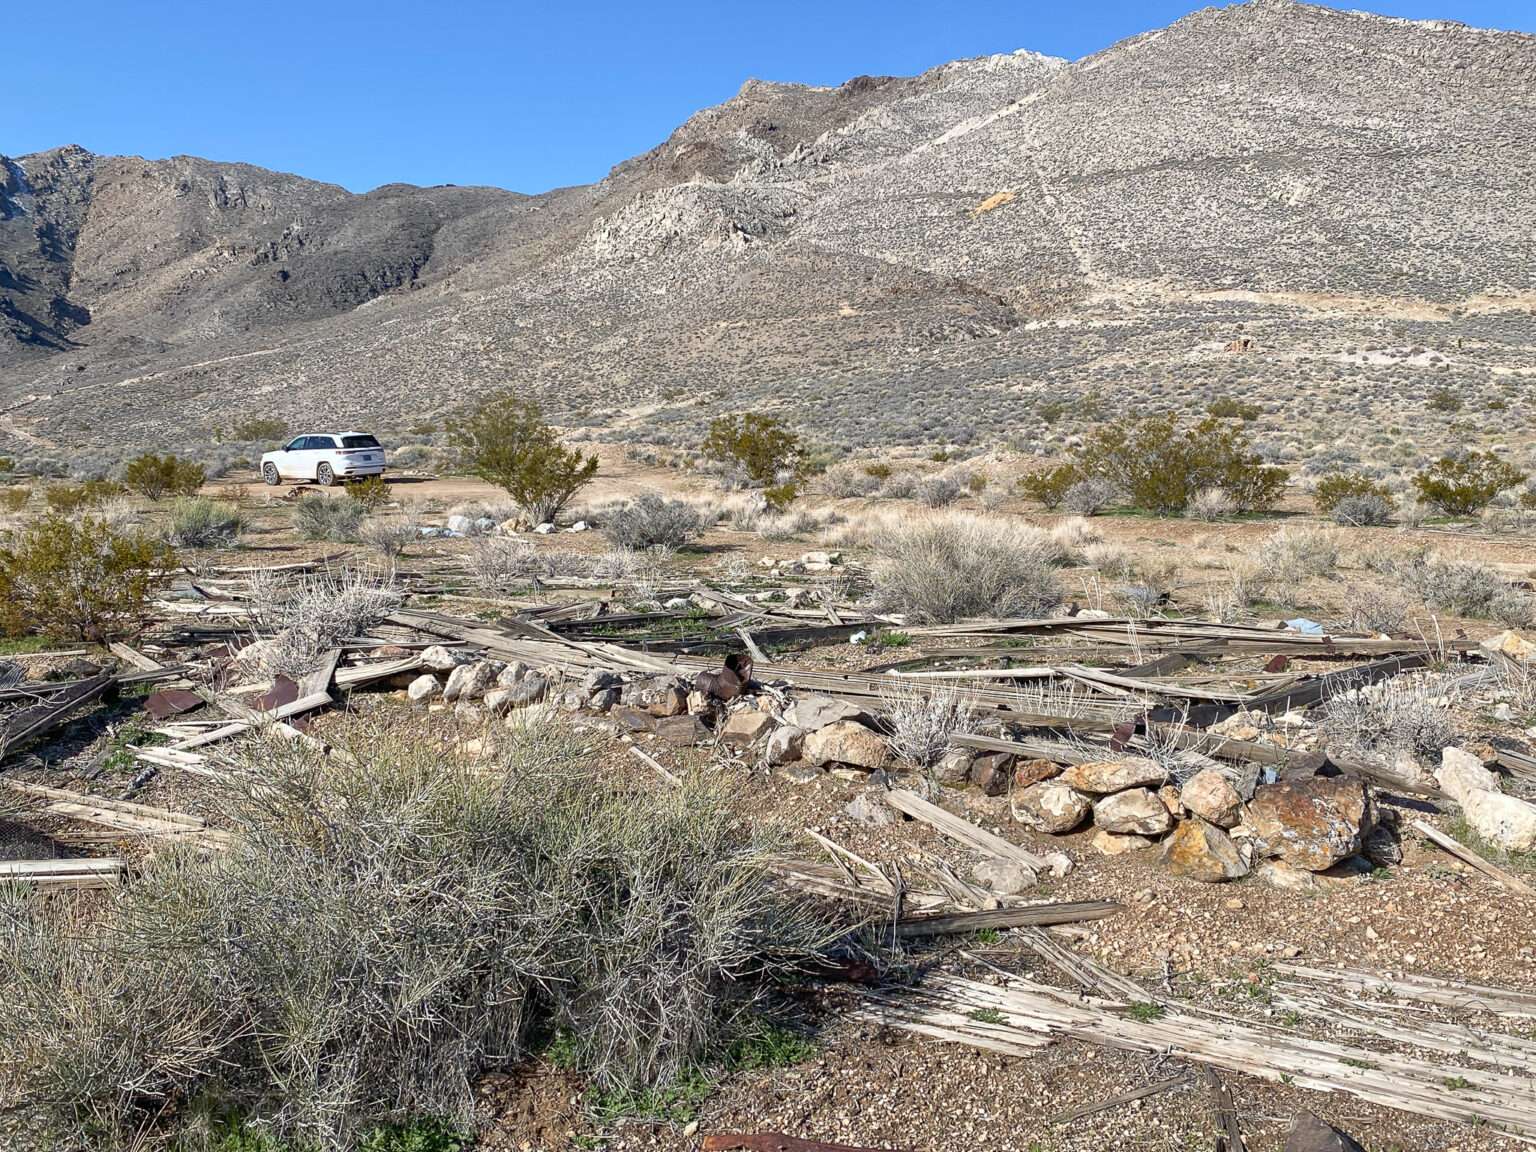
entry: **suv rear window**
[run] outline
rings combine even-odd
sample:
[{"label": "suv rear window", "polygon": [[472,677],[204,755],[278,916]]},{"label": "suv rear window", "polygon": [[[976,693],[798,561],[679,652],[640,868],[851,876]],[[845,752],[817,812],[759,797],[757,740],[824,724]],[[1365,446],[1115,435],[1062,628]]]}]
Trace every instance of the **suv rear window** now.
[{"label": "suv rear window", "polygon": [[343,448],[358,449],[376,448],[380,447],[379,441],[371,435],[349,435],[341,438]]}]

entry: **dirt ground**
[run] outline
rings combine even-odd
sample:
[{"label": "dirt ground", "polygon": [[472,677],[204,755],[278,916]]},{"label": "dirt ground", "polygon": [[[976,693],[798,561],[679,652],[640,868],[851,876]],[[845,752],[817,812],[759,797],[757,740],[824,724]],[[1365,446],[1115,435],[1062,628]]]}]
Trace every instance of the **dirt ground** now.
[{"label": "dirt ground", "polygon": [[[1193,1075],[1189,1085],[1062,1124],[1050,1118],[1188,1069],[1177,1061],[1067,1040],[1023,1058],[981,1052],[853,1021],[857,987],[809,983],[791,993],[815,1053],[792,1067],[727,1075],[691,1121],[595,1123],[574,1077],[541,1064],[482,1083],[483,1148],[539,1152],[573,1148],[691,1150],[709,1133],[773,1132],[858,1146],[924,1152],[1093,1152],[1100,1149],[1192,1150],[1215,1145],[1211,1099]],[[1246,993],[1276,960],[1419,973],[1536,992],[1536,899],[1512,894],[1425,843],[1405,836],[1403,864],[1303,894],[1253,880],[1206,886],[1168,874],[1155,850],[1105,858],[1090,846],[1091,831],[1048,839],[1014,820],[1006,798],[949,788],[944,804],[1026,848],[1065,850],[1076,867],[1029,892],[1042,900],[1117,900],[1119,914],[1059,932],[1072,946],[1147,984],[1263,1018],[1270,1008]],[[964,875],[977,860],[918,822],[871,825],[849,817],[847,805],[869,787],[865,781],[829,773],[806,783],[701,749],[653,751],[675,770],[726,775],[746,808],[791,830],[814,830],[873,860],[899,862],[930,851]],[[1244,1076],[1226,1075],[1251,1150],[1278,1152],[1293,1114],[1305,1108],[1348,1131],[1371,1150],[1490,1152],[1519,1146],[1514,1137]],[[216,817],[197,778],[165,771],[135,787],[136,766],[104,755],[138,707],[131,699],[99,710],[9,770],[18,778]],[[1194,607],[1224,557],[1248,555],[1279,526],[1308,519],[1299,497],[1280,519],[1218,523],[1103,515],[1090,526],[1101,541],[1173,570],[1174,597]],[[1299,590],[1293,612],[1337,624],[1365,576],[1356,558],[1374,545],[1421,546],[1475,556],[1517,581],[1536,575],[1536,548],[1528,538],[1444,530],[1348,529],[1339,574]],[[917,515],[914,502],[812,499],[821,526],[788,539],[771,540],[723,521],[665,563],[678,580],[710,574],[725,557],[738,556],[757,574],[764,558],[792,559],[870,517]],[[280,564],[353,550],[295,538],[281,490],[234,478],[211,485],[210,494],[242,501],[252,522],[240,549],[184,556],[189,566]],[[649,491],[709,501],[720,497],[711,479],[634,461],[604,447],[599,479],[579,500],[588,510]],[[903,970],[976,966],[957,951],[975,949],[997,968],[1046,978],[1039,959],[1004,932],[997,941],[951,940],[901,956]],[[432,521],[459,505],[500,503],[498,490],[473,478],[391,476],[391,494]],[[65,818],[0,814],[0,855],[36,855],[41,839],[68,827]],[[409,550],[401,571],[440,581],[470,544],[435,538]],[[863,667],[877,659],[870,651],[841,642],[775,657],[802,667]],[[647,775],[625,752],[632,739],[588,718],[594,749],[616,770]],[[1499,629],[1488,621],[1445,619],[1418,611],[1413,626],[1479,638]],[[1425,801],[1387,795],[1380,802],[1445,829],[1455,813]],[[609,547],[597,531],[533,539],[534,547],[597,552]],[[436,601],[449,610],[490,616],[518,606],[451,594]],[[1472,734],[1532,744],[1520,729],[1498,728],[1480,711],[1463,718]],[[1061,520],[1012,500],[990,510],[1051,526]],[[404,708],[403,692],[363,693],[355,708]],[[1092,601],[1097,574],[1081,566],[1064,574]],[[56,657],[23,656],[30,675],[41,678]],[[870,550],[852,543],[845,564],[857,572]],[[544,600],[603,596],[590,590],[549,592]],[[1329,1020],[1306,1025],[1328,1035]]]}]

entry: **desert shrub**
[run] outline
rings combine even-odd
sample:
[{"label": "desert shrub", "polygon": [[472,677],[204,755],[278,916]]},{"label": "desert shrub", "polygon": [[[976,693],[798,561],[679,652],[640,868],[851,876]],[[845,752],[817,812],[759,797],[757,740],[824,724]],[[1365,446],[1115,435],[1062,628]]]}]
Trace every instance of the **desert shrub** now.
[{"label": "desert shrub", "polygon": [[1434,390],[1427,401],[1427,405],[1431,410],[1450,413],[1459,411],[1463,405],[1462,397],[1455,391],[1447,387],[1441,387]]},{"label": "desert shrub", "polygon": [[18,513],[25,509],[30,500],[32,488],[24,486],[14,486],[0,489],[0,510],[12,513]]},{"label": "desert shrub", "polygon": [[[860,469],[848,464],[841,464],[827,469],[821,480],[822,487],[828,496],[839,499],[871,496],[880,489],[882,477],[871,473],[868,467]],[[889,466],[878,466],[885,468],[885,476],[889,475]]]},{"label": "desert shrub", "polygon": [[1096,542],[1083,545],[1079,550],[1083,562],[1106,576],[1114,578],[1126,576],[1132,571],[1134,565],[1131,555],[1120,545],[1110,543]]},{"label": "desert shrub", "polygon": [[470,582],[479,591],[489,594],[507,593],[525,587],[534,579],[554,575],[554,569],[548,558],[529,541],[515,537],[480,536],[472,538],[468,549],[461,558]]},{"label": "desert shrub", "polygon": [[1512,586],[1495,570],[1476,562],[1443,558],[1433,555],[1419,554],[1403,557],[1392,565],[1391,572],[1403,585],[1417,595],[1432,609],[1451,612],[1464,616],[1496,619],[1512,626],[1522,626],[1532,622],[1533,602],[1529,595]]},{"label": "desert shrub", "polygon": [[54,513],[16,530],[0,547],[0,630],[11,636],[33,633],[96,641],[131,632],[142,624],[150,596],[175,558],[169,546],[145,534],[117,529],[89,514],[74,518]]},{"label": "desert shrub", "polygon": [[507,492],[524,516],[534,524],[552,521],[580,488],[587,484],[598,471],[598,457],[564,447],[556,430],[544,421],[539,405],[504,390],[456,413],[447,424],[448,439],[458,453],[462,468]]},{"label": "desert shrub", "polygon": [[1404,752],[1438,759],[1442,749],[1456,740],[1455,719],[1448,698],[1449,686],[1427,677],[1400,677],[1334,695],[1324,705],[1321,727],[1326,747],[1331,749],[1387,755]]},{"label": "desert shrub", "polygon": [[603,532],[614,545],[625,548],[642,549],[657,545],[678,548],[694,541],[703,531],[703,519],[698,510],[684,501],[667,499],[653,493],[646,493],[610,514]]},{"label": "desert shrub", "polygon": [[927,507],[936,509],[947,507],[959,498],[963,489],[959,479],[951,474],[941,474],[924,478],[918,484],[916,490],[916,498]]},{"label": "desert shrub", "polygon": [[1391,500],[1378,495],[1345,496],[1334,505],[1331,516],[1335,523],[1346,526],[1380,526],[1389,523],[1393,509]]},{"label": "desert shrub", "polygon": [[76,484],[66,483],[56,483],[48,485],[45,490],[45,502],[52,511],[65,514],[77,513],[97,506],[111,498],[122,495],[124,490],[121,484],[109,480],[91,479]]},{"label": "desert shrub", "polygon": [[1028,473],[1018,478],[1016,488],[1023,495],[1038,502],[1048,510],[1055,510],[1061,506],[1068,493],[1082,478],[1076,467],[1068,462],[1050,468]]},{"label": "desert shrub", "polygon": [[1318,511],[1326,514],[1334,511],[1342,500],[1376,496],[1390,505],[1392,498],[1390,490],[1384,485],[1359,472],[1338,472],[1326,476],[1318,481],[1313,490],[1313,499]]},{"label": "desert shrub", "polygon": [[205,478],[205,469],[201,464],[181,460],[171,454],[161,456],[150,453],[136,457],[125,466],[123,478],[127,488],[151,500],[157,500],[166,495],[185,497],[194,496],[203,485]]},{"label": "desert shrub", "polygon": [[1411,605],[1407,597],[1399,590],[1366,585],[1351,588],[1347,617],[1350,627],[1378,633],[1392,634],[1401,630],[1410,615]]},{"label": "desert shrub", "polygon": [[359,569],[324,570],[289,579],[273,573],[253,573],[250,579],[250,604],[258,626],[271,635],[271,642],[260,649],[259,671],[298,678],[318,665],[325,654],[344,640],[364,634],[400,605],[404,597],[390,579]]},{"label": "desert shrub", "polygon": [[1425,502],[1452,516],[1465,516],[1477,513],[1502,491],[1519,484],[1526,475],[1488,451],[1469,451],[1440,458],[1412,478],[1413,485]]},{"label": "desert shrub", "polygon": [[929,767],[937,763],[949,748],[954,735],[975,732],[977,725],[970,697],[958,689],[936,688],[930,691],[903,685],[882,692],[879,713],[889,729],[889,745],[896,755],[920,767]]},{"label": "desert shrub", "polygon": [[901,612],[918,622],[947,623],[971,616],[1032,615],[1054,607],[1060,600],[1060,590],[1052,566],[1061,556],[1060,546],[1038,528],[1007,519],[952,514],[928,517],[896,528],[879,544],[871,573],[878,600],[887,610]]},{"label": "desert shrub", "polygon": [[881,495],[890,499],[905,499],[912,498],[916,492],[920,478],[916,473],[909,471],[901,471],[888,476],[882,484]]},{"label": "desert shrub", "polygon": [[1237,501],[1221,488],[1206,488],[1194,494],[1185,510],[1186,516],[1205,521],[1216,521],[1232,516],[1238,511]]},{"label": "desert shrub", "polygon": [[228,546],[234,543],[245,529],[245,519],[241,510],[229,502],[194,496],[178,499],[171,508],[167,536],[170,543],[179,547],[203,548]]},{"label": "desert shrub", "polygon": [[414,514],[394,517],[373,514],[366,517],[359,526],[357,535],[359,542],[393,564],[411,544],[421,537],[421,525]]},{"label": "desert shrub", "polygon": [[0,1031],[11,1045],[0,1067],[0,1091],[22,1130],[47,1133],[54,1149],[139,1147],[152,1133],[174,1139],[183,1101],[214,1094],[258,1131],[307,1149],[369,1148],[362,1133],[428,1113],[465,1128],[473,1121],[474,1081],[484,1072],[511,1068],[558,1035],[564,1060],[602,1090],[664,1089],[737,1039],[767,981],[789,974],[827,943],[828,921],[774,878],[769,865],[781,839],[726,789],[690,779],[674,789],[631,788],[584,756],[578,743],[558,727],[502,737],[479,763],[468,764],[419,729],[353,721],[328,737],[347,755],[327,757],[305,743],[267,737],[242,747],[233,777],[259,777],[261,790],[231,787],[220,806],[235,834],[231,849],[212,858],[189,848],[158,850],[131,884],[96,903],[33,900],[8,891],[0,920]]},{"label": "desert shrub", "polygon": [[391,501],[391,494],[389,486],[382,476],[370,476],[357,481],[349,482],[345,487],[346,495],[369,511],[376,511]]},{"label": "desert shrub", "polygon": [[314,541],[355,542],[367,510],[362,505],[354,501],[321,496],[305,496],[297,502],[294,510],[295,528],[303,539]]},{"label": "desert shrub", "polygon": [[1260,581],[1268,587],[1290,590],[1310,578],[1330,576],[1337,567],[1341,545],[1340,534],[1332,529],[1287,526],[1277,530],[1260,542],[1253,555],[1254,568]]},{"label": "desert shrub", "polygon": [[1259,405],[1240,401],[1232,397],[1224,396],[1215,399],[1207,407],[1208,416],[1218,419],[1234,419],[1246,422],[1257,419],[1263,412]]},{"label": "desert shrub", "polygon": [[863,470],[869,477],[882,482],[890,478],[893,472],[892,466],[885,462],[874,462],[864,466]]},{"label": "desert shrub", "polygon": [[701,450],[706,457],[729,468],[747,483],[759,487],[781,484],[798,479],[804,472],[804,450],[797,435],[777,417],[759,413],[744,413],[715,418],[711,423]]},{"label": "desert shrub", "polygon": [[252,417],[236,422],[228,431],[215,429],[215,440],[239,443],[254,442],[267,442],[281,440],[288,434],[289,427],[285,420],[275,417]]},{"label": "desert shrub", "polygon": [[1210,416],[1190,427],[1182,427],[1172,415],[1150,417],[1134,424],[1099,426],[1072,454],[1079,477],[1096,476],[1110,482],[1138,507],[1164,514],[1182,511],[1199,490],[1216,487],[1228,492],[1242,512],[1271,508],[1283,492],[1287,474],[1281,468],[1264,465],[1240,429]]},{"label": "desert shrub", "polygon": [[1112,506],[1119,499],[1119,492],[1112,483],[1099,477],[1086,477],[1071,484],[1060,500],[1061,510],[1081,516],[1093,516]]}]

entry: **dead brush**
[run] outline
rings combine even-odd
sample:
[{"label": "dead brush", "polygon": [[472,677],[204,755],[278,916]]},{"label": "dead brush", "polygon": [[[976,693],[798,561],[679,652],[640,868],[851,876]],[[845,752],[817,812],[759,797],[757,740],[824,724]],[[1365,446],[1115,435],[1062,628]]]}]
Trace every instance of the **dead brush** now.
[{"label": "dead brush", "polygon": [[783,846],[773,830],[746,815],[725,789],[691,779],[674,788],[634,789],[590,764],[570,732],[555,724],[500,740],[492,758],[462,763],[440,732],[353,719],[336,741],[352,758],[325,758],[306,745],[277,739],[249,742],[239,756],[263,788],[230,787],[222,805],[236,834],[233,848],[215,859],[187,850],[156,853],[132,884],[98,901],[0,896],[0,1034],[8,1038],[0,1085],[12,1130],[47,1134],[49,1149],[128,1148],[148,1130],[175,1146],[180,1102],[211,1094],[275,1140],[326,1152],[355,1147],[363,1130],[425,1114],[467,1125],[474,1111],[473,1084],[483,1072],[513,1067],[556,1034],[566,1039],[575,1064],[598,1089],[662,1089],[733,1039],[759,992],[826,946],[834,931],[822,914],[773,880],[769,861]]},{"label": "dead brush", "polygon": [[264,647],[261,662],[264,672],[297,678],[316,667],[324,654],[345,639],[361,635],[399,606],[404,597],[388,576],[360,569],[326,569],[291,579],[269,572],[252,573],[249,583],[249,602],[257,628],[270,634],[271,643]]},{"label": "dead brush", "polygon": [[1458,733],[1452,706],[1458,694],[1453,678],[1434,673],[1398,677],[1373,685],[1364,685],[1337,693],[1325,702],[1320,726],[1327,747],[1343,751],[1390,756],[1400,752],[1437,759],[1444,747],[1455,742]]},{"label": "dead brush", "polygon": [[932,767],[948,751],[953,736],[975,732],[974,695],[956,687],[937,687],[926,690],[917,683],[898,685],[881,691],[880,715],[889,728],[889,745],[897,756],[919,767]]},{"label": "dead brush", "polygon": [[1054,608],[1061,601],[1061,589],[1053,568],[1065,558],[1061,546],[1046,531],[1011,519],[938,512],[897,527],[881,540],[871,573],[877,600],[885,610],[900,612],[919,623],[948,623],[971,616],[1005,617],[1038,613]]}]

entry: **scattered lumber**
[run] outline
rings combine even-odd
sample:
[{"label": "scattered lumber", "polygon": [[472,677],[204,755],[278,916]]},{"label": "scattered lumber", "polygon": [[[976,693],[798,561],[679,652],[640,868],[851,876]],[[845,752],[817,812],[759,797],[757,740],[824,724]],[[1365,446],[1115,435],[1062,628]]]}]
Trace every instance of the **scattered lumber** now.
[{"label": "scattered lumber", "polygon": [[1276,964],[1276,969],[1284,973],[1357,990],[1378,992],[1401,998],[1468,1011],[1482,1011],[1501,1016],[1536,1018],[1536,994],[1436,977],[1408,974],[1393,976],[1342,968],[1325,968],[1282,962]]},{"label": "scattered lumber", "polygon": [[1095,1103],[1079,1107],[1053,1116],[1048,1121],[1051,1125],[1069,1122],[1190,1084],[1190,1078],[1186,1073],[1178,1076],[1162,1080],[1117,1094]]},{"label": "scattered lumber", "polygon": [[1223,1070],[1320,1091],[1340,1091],[1380,1105],[1442,1120],[1487,1124],[1525,1137],[1536,1136],[1536,1097],[1529,1078],[1483,1068],[1466,1061],[1439,1061],[1302,1037],[1276,1026],[1226,1018],[1218,1028],[1191,1009],[1164,1001],[1165,1014],[1150,1020],[1128,1015],[1119,1002],[1094,999],[1017,977],[1000,986],[945,974],[913,988],[866,991],[867,1004],[858,1018],[991,1050],[1010,1045],[1022,1050],[1066,1036],[1123,1050],[1166,1055]]},{"label": "scattered lumber", "polygon": [[894,927],[897,938],[915,938],[951,934],[969,934],[988,928],[995,929],[1066,924],[1101,919],[1119,912],[1123,906],[1111,901],[1085,901],[1081,902],[1057,902],[987,910],[916,917],[898,921]]},{"label": "scattered lumber", "polygon": [[1211,1066],[1205,1065],[1201,1070],[1204,1083],[1211,1099],[1219,1131],[1216,1143],[1216,1152],[1247,1152],[1247,1146],[1243,1136],[1234,1100],[1230,1090]]},{"label": "scattered lumber", "polygon": [[944,835],[983,854],[1020,863],[1034,872],[1048,871],[1063,875],[1071,864],[1062,853],[1053,853],[1049,856],[1038,855],[989,832],[907,790],[895,789],[885,793],[886,801],[899,812],[928,824]]},{"label": "scattered lumber", "polygon": [[211,847],[224,847],[231,841],[229,833],[211,827],[200,817],[163,808],[86,794],[23,781],[5,780],[4,786],[14,792],[49,801],[44,811],[126,833],[189,838]]},{"label": "scattered lumber", "polygon": [[81,858],[37,860],[0,861],[0,882],[16,881],[27,882],[41,889],[113,887],[118,883],[125,869],[125,863],[120,858]]},{"label": "scattered lumber", "polygon": [[704,1136],[700,1147],[703,1152],[883,1152],[877,1149],[829,1143],[793,1137],[778,1133],[736,1134],[711,1133]]},{"label": "scattered lumber", "polygon": [[1529,896],[1536,896],[1536,889],[1524,881],[1502,869],[1468,847],[1419,818],[1411,822],[1412,829],[1429,841],[1488,877],[1505,889]]},{"label": "scattered lumber", "polygon": [[46,701],[22,710],[13,716],[0,738],[0,761],[24,744],[56,727],[76,712],[115,690],[119,679],[109,672],[65,686]]}]

